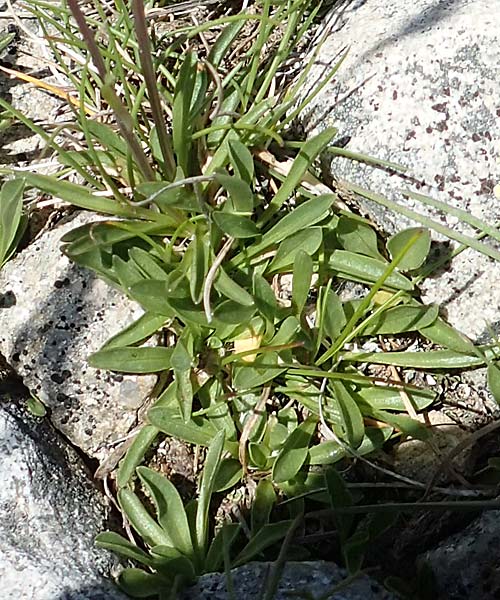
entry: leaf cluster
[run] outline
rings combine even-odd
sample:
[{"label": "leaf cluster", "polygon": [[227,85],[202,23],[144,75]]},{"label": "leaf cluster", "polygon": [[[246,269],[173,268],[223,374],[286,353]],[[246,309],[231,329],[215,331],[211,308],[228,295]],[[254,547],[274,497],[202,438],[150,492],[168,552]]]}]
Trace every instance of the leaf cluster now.
[{"label": "leaf cluster", "polygon": [[[134,597],[172,593],[201,573],[244,563],[285,535],[292,521],[268,522],[277,491],[291,498],[326,488],[334,509],[352,505],[335,470],[318,479],[316,469],[351,456],[362,456],[403,435],[425,440],[430,434],[421,422],[408,416],[428,408],[436,393],[393,378],[388,371],[381,376],[371,375],[370,365],[446,370],[487,364],[493,390],[500,389],[495,346],[476,347],[441,319],[437,306],[424,306],[418,299],[418,282],[425,271],[430,245],[428,228],[405,229],[382,244],[367,220],[346,211],[334,190],[327,193],[315,177],[314,164],[335,138],[336,130],[329,127],[307,141],[294,138],[292,124],[339,68],[342,59],[329,68],[322,81],[304,96],[301,89],[314,61],[314,52],[299,77],[289,82],[282,74],[283,66],[310,27],[320,7],[307,0],[262,1],[258,14],[235,14],[204,24],[151,35],[143,0],[96,3],[94,13],[84,15],[76,0],[50,4],[34,0],[32,9],[47,32],[59,66],[78,94],[68,97],[75,121],[50,134],[0,100],[0,104],[45,139],[57,155],[57,174],[22,173],[2,188],[0,264],[10,255],[18,231],[23,188],[27,184],[77,207],[110,216],[70,231],[62,240],[64,253],[75,262],[90,269],[142,306],[144,314],[88,359],[92,367],[122,372],[163,374],[166,384],[116,473],[119,505],[148,551],[111,532],[100,535],[98,543],[144,565],[148,570],[125,570],[120,582]],[[198,498],[185,506],[171,482],[140,463],[161,434],[208,448]],[[209,506],[213,493],[227,491],[247,477],[259,478],[251,538],[235,557],[230,551],[239,527],[227,523],[210,541]],[[375,523],[360,529],[348,517],[338,523],[346,563],[353,573],[361,567],[361,550],[382,526]],[[367,341],[415,332],[444,349],[426,352],[365,351]],[[363,297],[343,297],[339,291],[346,282],[363,285]],[[136,491],[136,476],[155,507],[154,518]],[[281,27],[281,38],[263,62],[267,41],[275,28]],[[204,50],[195,41],[209,31],[217,31],[210,49]],[[238,41],[249,26],[254,40],[239,50]],[[80,64],[76,75],[68,58]]]}]

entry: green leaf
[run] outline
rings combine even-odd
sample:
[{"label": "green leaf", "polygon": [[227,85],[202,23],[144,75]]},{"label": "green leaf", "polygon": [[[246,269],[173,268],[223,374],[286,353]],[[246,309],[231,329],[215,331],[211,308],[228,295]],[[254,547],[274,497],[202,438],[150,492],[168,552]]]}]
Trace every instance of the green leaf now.
[{"label": "green leaf", "polygon": [[278,422],[271,423],[273,422],[271,420],[273,416],[272,414],[268,421],[268,424],[266,430],[266,435],[268,432],[268,445],[271,451],[279,450],[281,448],[290,432],[285,425]]},{"label": "green leaf", "polygon": [[193,303],[191,297],[176,297],[178,296],[169,298],[169,304],[173,310],[176,317],[183,322],[187,324],[199,325],[205,327],[209,326],[205,313],[200,305]]},{"label": "green leaf", "polygon": [[347,539],[350,532],[353,520],[352,516],[339,514],[335,509],[352,506],[353,502],[352,496],[348,490],[342,477],[335,468],[332,467],[326,471],[324,476],[331,507],[334,512],[334,520],[336,521],[341,543],[343,545]]},{"label": "green leaf", "polygon": [[[144,280],[144,276],[134,263],[131,261],[125,261],[116,254],[112,256],[112,270],[116,276],[120,285],[125,292],[132,286]],[[80,256],[80,260],[84,257]]]},{"label": "green leaf", "polygon": [[408,244],[414,236],[416,240],[412,245],[410,249],[399,263],[398,268],[403,271],[413,270],[419,268],[425,261],[429,253],[431,240],[429,230],[421,227],[417,227],[404,230],[392,236],[387,242],[387,248],[389,251],[392,259],[398,256]]},{"label": "green leaf", "polygon": [[496,402],[500,404],[500,369],[498,365],[494,363],[490,363],[487,368],[487,376],[488,386],[491,393]]},{"label": "green leaf", "polygon": [[144,274],[148,279],[159,280],[163,279],[167,280],[168,274],[160,263],[152,256],[151,252],[139,247],[134,247],[129,250],[129,256],[137,266]]},{"label": "green leaf", "polygon": [[214,286],[218,292],[237,303],[246,306],[254,306],[254,301],[253,296],[244,288],[238,284],[226,274],[225,270],[222,267],[218,269],[217,278],[215,281]]},{"label": "green leaf", "polygon": [[191,298],[194,304],[200,304],[202,297],[206,275],[208,271],[209,247],[208,235],[204,227],[197,225],[192,242],[187,249],[182,263],[188,265],[189,281],[189,286]]},{"label": "green leaf", "polygon": [[304,308],[310,291],[313,272],[313,261],[310,255],[302,250],[299,250],[294,259],[292,290],[292,305],[294,312],[299,317]]},{"label": "green leaf", "polygon": [[[166,434],[192,444],[209,447],[218,431],[210,421],[204,418],[198,417],[194,417],[186,424],[179,414],[178,408],[158,406],[149,410],[148,415],[148,420],[155,426]],[[224,449],[234,457],[238,456],[238,444],[235,442],[225,441]]]},{"label": "green leaf", "polygon": [[170,369],[170,361],[172,353],[172,348],[156,347],[122,347],[101,350],[91,355],[88,359],[88,363],[95,368],[130,373],[153,373]]},{"label": "green leaf", "polygon": [[94,138],[99,142],[102,147],[112,151],[117,154],[123,157],[126,157],[128,152],[128,147],[126,143],[110,126],[92,119],[87,119],[86,126]]},{"label": "green leaf", "polygon": [[154,222],[133,220],[112,220],[110,221],[96,221],[82,225],[67,232],[61,239],[64,244],[68,244],[67,251],[72,256],[77,256],[95,248],[108,248],[133,238],[137,239],[143,236],[148,236],[148,239],[152,239],[151,236],[160,236],[165,234],[168,230],[162,225]]},{"label": "green leaf", "polygon": [[26,179],[27,184],[39,189],[48,194],[70,203],[71,204],[87,210],[124,217],[146,219],[157,221],[161,221],[167,224],[172,224],[171,219],[165,215],[161,215],[151,210],[139,207],[132,207],[112,199],[90,193],[85,186],[72,183],[67,181],[59,180],[55,177],[27,172],[23,172],[23,178]]},{"label": "green leaf", "polygon": [[335,393],[334,398],[338,406],[342,422],[341,422],[347,442],[353,448],[357,448],[362,442],[364,435],[364,423],[362,414],[356,402],[345,384],[339,380],[333,380],[332,385]]},{"label": "green leaf", "polygon": [[286,344],[290,342],[295,340],[296,336],[301,328],[300,322],[294,315],[290,315],[281,323],[279,328],[277,332],[270,342],[270,345],[279,345]]},{"label": "green leaf", "polygon": [[424,424],[404,415],[394,415],[394,414],[379,410],[373,410],[372,413],[375,418],[386,423],[399,430],[406,436],[425,441],[431,437],[431,433]]},{"label": "green leaf", "polygon": [[222,460],[219,469],[214,486],[214,492],[222,492],[234,486],[241,479],[243,471],[239,460],[232,458],[227,458]]},{"label": "green leaf", "polygon": [[370,322],[362,331],[359,335],[386,335],[418,330],[432,325],[438,317],[439,309],[438,305],[424,306],[402,305],[384,311]]},{"label": "green leaf", "polygon": [[[406,409],[401,396],[401,388],[376,385],[370,386],[363,386],[356,391],[356,396],[360,397],[361,402],[365,403],[374,408],[399,412],[404,412]],[[408,387],[402,389],[410,396],[416,410],[419,411],[429,406],[437,398],[437,392],[425,389],[417,389]]]},{"label": "green leaf", "polygon": [[220,380],[216,377],[212,377],[197,391],[197,398],[201,405],[206,410],[205,415],[214,426],[216,430],[224,429],[226,434],[226,439],[231,440],[236,440],[236,429],[230,409],[229,403],[225,397],[225,388]]},{"label": "green leaf", "polygon": [[193,191],[185,187],[171,187],[171,182],[146,182],[138,184],[135,189],[136,194],[139,194],[141,202],[148,198],[161,208],[167,207],[176,208],[186,211],[197,213],[202,213],[202,208]]},{"label": "green leaf", "polygon": [[310,442],[317,425],[317,421],[316,417],[309,417],[289,435],[275,461],[272,473],[272,480],[276,483],[283,483],[290,480],[296,475],[303,465],[308,455]]},{"label": "green leaf", "polygon": [[253,281],[253,287],[255,302],[258,310],[263,317],[273,324],[277,314],[278,308],[275,294],[269,283],[264,278],[258,274],[254,272]]},{"label": "green leaf", "polygon": [[173,311],[167,300],[167,295],[168,291],[167,284],[164,280],[146,280],[135,284],[128,288],[128,292],[132,299],[136,300],[145,310],[158,315],[163,315],[164,319],[173,316]]},{"label": "green leaf", "polygon": [[[230,162],[237,177],[245,182],[251,186],[254,179],[254,162],[253,157],[247,146],[237,139],[233,139],[228,142]],[[244,210],[252,210],[253,206],[252,208]]]},{"label": "green leaf", "polygon": [[219,530],[214,538],[213,538],[206,556],[204,567],[205,572],[210,573],[218,571],[221,567],[223,562],[224,550],[226,550],[228,554],[240,530],[240,525],[237,523],[225,523]]},{"label": "green leaf", "polygon": [[208,60],[214,67],[218,67],[220,63],[225,56],[233,42],[234,42],[246,21],[244,20],[237,20],[229,23],[224,27],[214,43],[211,46],[208,58]]},{"label": "green leaf", "polygon": [[361,528],[346,540],[342,546],[342,552],[347,570],[351,576],[359,572],[363,563],[364,555],[370,540],[368,531]]},{"label": "green leaf", "polygon": [[266,352],[259,355],[250,366],[235,366],[233,370],[233,379],[232,383],[235,390],[243,390],[258,387],[271,380],[277,377],[287,369],[278,365],[278,354],[275,352]]},{"label": "green leaf", "polygon": [[343,361],[356,362],[366,362],[374,364],[386,364],[404,367],[423,369],[437,369],[442,370],[461,369],[484,365],[485,361],[475,354],[469,355],[449,350],[435,350],[437,351],[415,352],[404,351],[402,352],[351,352],[344,353],[341,357]]},{"label": "green leaf", "polygon": [[301,229],[305,229],[317,223],[326,217],[335,198],[334,194],[328,194],[315,197],[301,204],[285,215],[268,231],[262,236],[262,240],[248,249],[248,255],[253,256],[257,255],[270,246],[275,245],[294,234]]},{"label": "green leaf", "polygon": [[121,508],[134,528],[149,546],[162,545],[172,546],[170,538],[167,533],[152,517],[144,507],[136,494],[128,488],[122,488],[118,493],[118,500]]},{"label": "green leaf", "polygon": [[177,371],[189,371],[193,365],[193,358],[188,350],[188,346],[191,345],[189,337],[185,332],[177,341],[172,353],[170,364],[173,369]]},{"label": "green leaf", "polygon": [[210,501],[215,487],[216,479],[224,446],[225,436],[224,429],[216,434],[211,443],[205,459],[204,467],[200,486],[197,512],[196,515],[196,531],[197,549],[204,555],[206,550],[208,535],[208,521]]},{"label": "green leaf", "polygon": [[25,184],[24,179],[16,179],[4,182],[0,191],[0,267],[3,265],[13,251],[12,247],[21,222],[22,209],[23,205],[23,195]]},{"label": "green leaf", "polygon": [[[336,135],[337,130],[333,128],[327,128],[318,135],[307,141],[301,148],[290,169],[283,183],[265,211],[262,220],[263,223],[267,223],[280,209],[285,202],[292,196],[305,174],[322,151]],[[330,201],[330,205],[335,201],[336,197],[331,197]]]},{"label": "green leaf", "polygon": [[177,409],[161,407],[153,407],[148,413],[148,417],[151,423],[167,434],[171,436],[193,444],[208,447],[216,433],[216,430],[208,420],[197,417],[191,419],[188,424],[181,419]]},{"label": "green leaf", "polygon": [[191,108],[196,81],[197,57],[194,52],[189,51],[185,53],[183,62],[179,72],[175,87],[172,111],[173,118],[172,123],[172,139],[174,151],[176,155],[178,164],[186,177],[190,174],[189,156],[192,142],[191,137],[194,124],[191,117]]},{"label": "green leaf", "polygon": [[140,569],[134,568],[125,568],[120,574],[118,580],[119,587],[127,594],[134,598],[146,598],[157,595],[165,591],[167,586],[165,580],[156,575],[148,573]]},{"label": "green leaf", "polygon": [[160,574],[177,583],[185,586],[195,582],[196,578],[196,572],[192,560],[179,552],[177,549],[165,546],[154,546],[150,551],[155,561],[154,566]]},{"label": "green leaf", "polygon": [[255,224],[249,217],[217,211],[213,212],[213,218],[218,227],[226,234],[237,239],[250,238],[261,234],[260,232]]},{"label": "green leaf", "polygon": [[160,315],[149,312],[146,312],[129,326],[108,340],[100,350],[112,348],[128,346],[145,341],[165,325],[166,318],[164,315]]},{"label": "green leaf", "polygon": [[475,348],[473,343],[464,335],[453,327],[448,324],[439,317],[432,325],[420,329],[419,332],[428,339],[434,343],[454,351],[461,353],[473,355],[475,354]]},{"label": "green leaf", "polygon": [[[252,467],[261,470],[266,470],[268,467],[268,463],[270,456],[270,449],[266,445],[261,442],[250,442],[248,445],[248,450],[249,460]],[[257,435],[251,436],[256,438],[260,438],[260,433],[263,427],[264,423],[264,419],[261,419],[260,423],[261,427],[257,429]]]},{"label": "green leaf", "polygon": [[47,409],[43,403],[35,396],[31,394],[27,401],[26,405],[28,410],[33,416],[41,418],[45,417],[47,413]]},{"label": "green leaf", "polygon": [[[380,260],[354,253],[342,250],[335,250],[332,254],[329,261],[329,266],[333,273],[342,278],[369,284],[374,283],[383,276],[387,269],[388,264]],[[398,290],[412,291],[414,286],[406,277],[394,270],[387,278],[383,287],[387,287]]]},{"label": "green leaf", "polygon": [[183,416],[185,423],[189,423],[192,412],[193,400],[193,388],[191,380],[191,370],[174,370],[174,376],[177,386],[177,397],[182,416]]},{"label": "green leaf", "polygon": [[[231,209],[228,213],[214,213],[214,217],[217,214],[226,214],[226,216],[232,212],[241,213],[248,215],[252,214],[254,207],[254,198],[252,190],[250,186],[252,180],[248,181],[239,176],[232,176],[221,173],[217,173],[214,178],[223,188],[229,196],[229,202],[227,207]],[[256,226],[252,222],[252,226],[256,229],[254,235],[260,233]],[[246,234],[246,236],[232,236],[235,237],[253,237]],[[233,143],[242,143],[233,139]],[[250,158],[253,166],[253,159],[250,154]],[[224,227],[220,226],[223,231],[225,231]]]},{"label": "green leaf", "polygon": [[321,245],[323,236],[321,227],[309,227],[309,228],[299,231],[286,239],[281,243],[274,258],[267,269],[267,272],[272,273],[277,272],[293,265],[295,258],[298,253],[303,251],[310,256],[314,255]]},{"label": "green leaf", "polygon": [[383,258],[378,250],[377,236],[373,228],[364,222],[355,217],[351,217],[341,216],[335,231],[336,236],[344,250],[364,255],[383,260]]},{"label": "green leaf", "polygon": [[258,484],[255,492],[255,496],[251,510],[251,533],[252,537],[266,525],[269,523],[269,520],[272,509],[276,503],[277,497],[270,479],[262,479]]},{"label": "green leaf", "polygon": [[116,482],[119,489],[128,484],[135,473],[135,469],[142,461],[145,455],[156,439],[159,432],[158,428],[151,425],[147,425],[142,428],[134,439],[124,458],[120,463],[116,476]]},{"label": "green leaf", "polygon": [[243,324],[249,321],[255,312],[255,306],[246,306],[230,300],[225,300],[216,307],[214,311],[214,319],[222,323],[238,325],[236,324]]},{"label": "green leaf", "polygon": [[261,528],[250,540],[234,561],[233,567],[240,566],[246,564],[259,555],[266,549],[285,537],[292,523],[291,519],[266,525]]},{"label": "green leaf", "polygon": [[117,533],[108,531],[98,534],[95,539],[96,545],[101,548],[107,549],[127,558],[134,560],[148,566],[152,566],[153,560],[148,554]]},{"label": "green leaf", "polygon": [[157,518],[160,525],[167,533],[174,548],[189,557],[193,552],[193,547],[188,523],[182,500],[175,486],[163,475],[146,467],[142,466],[137,468],[137,472],[142,482],[148,490],[154,502],[157,513]]},{"label": "green leaf", "polygon": [[321,296],[321,303],[320,305],[324,307],[324,311],[322,315],[322,327],[325,334],[329,337],[332,342],[335,341],[340,334],[347,322],[343,307],[339,297],[333,290],[329,289],[326,292],[326,297]]},{"label": "green leaf", "polygon": [[[309,454],[309,463],[312,465],[329,465],[337,462],[350,454],[334,440],[320,443],[311,448]],[[383,428],[366,428],[364,438],[361,444],[357,449],[357,453],[362,456],[373,452],[381,448],[389,438],[393,432],[393,428],[389,427]]]}]

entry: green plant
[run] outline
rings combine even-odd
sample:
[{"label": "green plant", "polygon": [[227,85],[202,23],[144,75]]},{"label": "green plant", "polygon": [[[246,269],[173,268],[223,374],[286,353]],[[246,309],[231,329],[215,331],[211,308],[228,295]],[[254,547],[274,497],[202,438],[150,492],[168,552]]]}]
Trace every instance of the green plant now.
[{"label": "green plant", "polygon": [[[313,470],[351,456],[362,456],[403,435],[428,440],[430,431],[414,416],[432,404],[436,393],[387,376],[372,375],[366,363],[446,371],[488,364],[493,389],[498,390],[497,344],[477,347],[440,319],[438,308],[418,301],[418,282],[436,266],[428,263],[430,240],[428,228],[411,228],[382,243],[366,220],[347,211],[336,193],[326,193],[314,173],[315,162],[337,134],[333,127],[306,141],[294,137],[293,122],[340,67],[341,60],[306,97],[301,97],[302,86],[314,60],[312,55],[299,78],[288,80],[281,70],[320,10],[310,0],[263,1],[258,15],[233,14],[207,23],[149,35],[143,1],[96,3],[94,14],[84,15],[75,0],[49,4],[36,0],[30,6],[44,28],[60,68],[77,94],[68,96],[74,121],[49,134],[0,99],[0,105],[44,138],[55,153],[58,170],[55,176],[21,172],[12,185],[36,187],[77,207],[109,215],[112,219],[84,225],[63,237],[63,252],[77,263],[91,269],[144,307],[144,315],[88,359],[93,367],[131,373],[164,373],[166,384],[115,475],[121,508],[148,547],[147,553],[109,532],[98,541],[158,572],[126,571],[122,582],[137,594],[156,593],[222,564],[209,560],[207,514],[212,493],[228,490],[244,477],[264,477],[260,492],[273,496],[275,488],[291,498],[320,491],[325,482]],[[198,502],[184,507],[172,484],[140,464],[157,438],[163,433],[209,449]],[[415,332],[444,349],[427,352],[375,352],[362,350],[366,340]],[[355,552],[371,538],[365,529],[353,531],[340,521],[346,563],[354,572],[361,564]],[[136,473],[156,505],[157,519],[153,519],[132,489]],[[342,299],[338,291],[344,281],[365,285],[363,298]],[[227,525],[212,542],[230,549],[234,527]],[[461,237],[460,241],[496,257],[497,252],[475,239]],[[265,43],[278,26],[282,37],[273,49]],[[160,331],[168,344],[142,345]],[[291,522],[277,524],[273,540],[284,536]],[[196,41],[212,31],[209,51]],[[256,555],[248,550],[225,567]],[[351,186],[361,194],[379,197]]]},{"label": "green plant", "polygon": [[245,563],[282,538],[290,527],[291,521],[269,522],[269,515],[276,496],[272,488],[264,479],[258,486],[250,538],[237,554],[231,552],[240,529],[239,524],[229,523],[222,524],[215,535],[210,539],[211,530],[209,515],[210,502],[216,485],[224,443],[224,432],[220,431],[213,440],[205,460],[198,497],[184,507],[180,496],[174,485],[165,477],[144,466],[137,468],[137,473],[148,495],[153,501],[156,511],[156,520],[152,518],[135,492],[128,487],[122,488],[117,497],[124,515],[149,549],[147,553],[115,532],[101,533],[96,540],[98,545],[140,563],[154,571],[154,573],[135,568],[127,568],[120,574],[119,585],[133,597],[148,597],[156,594],[163,598],[175,598],[177,593],[184,585],[195,582],[196,576],[225,568],[227,574],[230,567]]}]

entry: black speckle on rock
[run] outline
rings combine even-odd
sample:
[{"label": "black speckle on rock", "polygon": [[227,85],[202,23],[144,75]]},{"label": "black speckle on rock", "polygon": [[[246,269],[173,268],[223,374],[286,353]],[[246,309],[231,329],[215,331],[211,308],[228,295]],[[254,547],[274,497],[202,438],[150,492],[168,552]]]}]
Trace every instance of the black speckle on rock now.
[{"label": "black speckle on rock", "polygon": [[71,409],[74,404],[74,402],[72,398],[67,395],[62,393],[58,393],[56,397],[57,402],[59,402],[63,404],[66,409]]},{"label": "black speckle on rock", "polygon": [[0,294],[0,308],[10,308],[15,305],[16,305],[17,300],[15,295],[13,291],[10,290],[2,294]]},{"label": "black speckle on rock", "polygon": [[447,112],[446,103],[437,103],[432,106],[432,109],[438,112],[445,113]]},{"label": "black speckle on rock", "polygon": [[51,380],[57,384],[59,384],[63,383],[64,380],[61,375],[57,373],[53,373],[50,378],[51,378]]},{"label": "black speckle on rock", "polygon": [[476,132],[472,134],[472,139],[475,143],[476,142],[480,141],[481,137],[478,133],[476,133]]},{"label": "black speckle on rock", "polygon": [[493,193],[493,190],[495,186],[495,181],[494,181],[490,179],[480,179],[481,185],[480,189],[477,193],[477,195],[488,195]]}]

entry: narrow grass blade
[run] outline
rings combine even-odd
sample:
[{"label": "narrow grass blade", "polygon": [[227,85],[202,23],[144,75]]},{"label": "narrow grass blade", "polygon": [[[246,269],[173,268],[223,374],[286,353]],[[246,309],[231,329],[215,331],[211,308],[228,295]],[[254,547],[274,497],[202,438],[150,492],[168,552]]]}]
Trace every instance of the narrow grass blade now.
[{"label": "narrow grass blade", "polygon": [[304,144],[294,161],[288,175],[276,194],[265,211],[260,221],[261,226],[266,224],[278,211],[282,206],[290,197],[302,179],[304,175],[312,165],[315,160],[321,152],[335,136],[336,132],[333,128],[328,128]]}]

